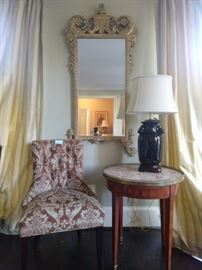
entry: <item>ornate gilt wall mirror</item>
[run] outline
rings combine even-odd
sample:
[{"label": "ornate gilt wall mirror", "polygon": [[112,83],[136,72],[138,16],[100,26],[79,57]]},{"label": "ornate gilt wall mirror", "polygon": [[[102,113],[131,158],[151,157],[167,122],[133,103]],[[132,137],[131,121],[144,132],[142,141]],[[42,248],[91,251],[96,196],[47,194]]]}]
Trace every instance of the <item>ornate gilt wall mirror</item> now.
[{"label": "ornate gilt wall mirror", "polygon": [[72,81],[74,100],[74,128],[78,137],[85,139],[92,139],[94,135],[98,134],[106,138],[115,139],[121,139],[125,137],[127,125],[125,115],[126,101],[129,75],[132,70],[133,60],[133,54],[135,39],[135,29],[134,24],[131,18],[127,16],[123,16],[116,18],[106,14],[104,9],[104,5],[100,4],[97,10],[97,15],[87,18],[77,15],[72,17],[69,21],[66,30],[66,35],[68,46],[70,50],[70,66],[72,73]]}]

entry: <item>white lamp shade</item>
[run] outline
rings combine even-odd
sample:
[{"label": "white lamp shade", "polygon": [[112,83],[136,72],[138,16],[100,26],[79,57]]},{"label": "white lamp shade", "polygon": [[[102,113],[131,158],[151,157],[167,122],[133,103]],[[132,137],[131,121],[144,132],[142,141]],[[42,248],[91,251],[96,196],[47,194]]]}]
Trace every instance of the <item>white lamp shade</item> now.
[{"label": "white lamp shade", "polygon": [[106,120],[103,120],[101,126],[102,127],[108,127],[108,124]]},{"label": "white lamp shade", "polygon": [[167,113],[176,113],[177,111],[173,96],[172,87],[172,77],[167,75],[157,75],[153,76],[144,76],[135,78],[134,83],[135,81],[135,90],[132,94],[129,103],[127,112],[128,114],[143,113],[154,113],[158,114]]}]

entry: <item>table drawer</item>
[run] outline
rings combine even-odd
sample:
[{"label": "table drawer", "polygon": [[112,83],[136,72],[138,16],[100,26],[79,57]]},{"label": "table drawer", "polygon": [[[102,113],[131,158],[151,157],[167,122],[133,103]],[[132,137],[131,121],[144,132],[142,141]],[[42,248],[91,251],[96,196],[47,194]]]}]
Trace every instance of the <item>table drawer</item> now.
[{"label": "table drawer", "polygon": [[155,188],[151,188],[147,187],[143,188],[133,187],[128,186],[125,191],[124,193],[127,193],[123,196],[125,196],[133,198],[151,199],[159,199],[168,198],[170,195],[170,191],[169,187]]}]

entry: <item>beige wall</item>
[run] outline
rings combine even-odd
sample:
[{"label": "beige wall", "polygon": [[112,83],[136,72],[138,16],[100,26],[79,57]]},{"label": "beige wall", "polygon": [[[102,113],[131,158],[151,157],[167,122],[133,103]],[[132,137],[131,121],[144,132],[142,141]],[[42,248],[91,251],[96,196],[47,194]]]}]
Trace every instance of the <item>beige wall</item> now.
[{"label": "beige wall", "polygon": [[[100,2],[96,0],[44,0],[43,23],[43,38],[44,90],[44,102],[43,115],[42,138],[65,138],[66,130],[72,126],[72,105],[71,80],[68,65],[68,51],[64,42],[63,30],[69,18],[74,15],[90,16],[94,14],[97,4]],[[154,7],[155,0],[108,0],[102,1],[105,5],[107,12],[116,17],[123,15],[129,15],[133,18],[138,31],[137,40],[134,53],[134,69],[130,79],[129,91],[133,90],[132,80],[133,76],[156,73],[156,57],[155,34]],[[99,145],[95,145],[85,141],[84,146],[84,164],[86,180],[90,183],[96,183],[98,195],[103,205],[111,205],[111,194],[106,188],[105,178],[102,175],[103,168],[111,164],[123,162],[134,162],[138,161],[138,157],[128,157],[121,146],[119,142],[112,142],[109,144]],[[137,146],[137,129],[140,124],[141,118],[139,117],[130,116],[128,119],[129,127],[134,128],[135,132],[134,142]]]}]

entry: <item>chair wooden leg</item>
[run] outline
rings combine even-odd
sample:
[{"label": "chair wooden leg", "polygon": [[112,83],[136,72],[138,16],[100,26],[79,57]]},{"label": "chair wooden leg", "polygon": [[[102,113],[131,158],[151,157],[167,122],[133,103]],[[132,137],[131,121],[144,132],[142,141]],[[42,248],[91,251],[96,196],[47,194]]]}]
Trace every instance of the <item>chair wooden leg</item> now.
[{"label": "chair wooden leg", "polygon": [[81,230],[77,230],[77,236],[79,241],[81,241],[82,231]]},{"label": "chair wooden leg", "polygon": [[42,267],[43,263],[43,260],[41,254],[39,250],[39,241],[41,236],[39,235],[35,235],[37,236],[34,236],[32,240],[33,240],[33,246],[34,262],[37,270],[38,269],[43,269]]},{"label": "chair wooden leg", "polygon": [[27,270],[27,238],[21,238],[21,270]]},{"label": "chair wooden leg", "polygon": [[96,235],[97,251],[97,256],[98,266],[98,270],[104,270],[104,265],[103,250],[103,227],[99,227],[97,228],[96,229]]},{"label": "chair wooden leg", "polygon": [[36,235],[35,237],[34,235],[33,243],[34,251],[37,252],[38,252],[39,247],[39,243],[40,235]]}]

